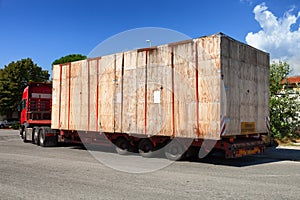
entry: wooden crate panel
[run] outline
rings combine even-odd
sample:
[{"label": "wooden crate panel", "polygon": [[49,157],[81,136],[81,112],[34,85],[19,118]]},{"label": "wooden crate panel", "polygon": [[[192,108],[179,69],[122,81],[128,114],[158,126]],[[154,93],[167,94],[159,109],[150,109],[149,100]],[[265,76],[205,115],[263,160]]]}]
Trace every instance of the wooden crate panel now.
[{"label": "wooden crate panel", "polygon": [[171,68],[168,64],[171,58],[171,53],[168,47],[164,47],[151,50],[146,53],[147,57],[147,69],[146,67],[147,75],[147,95],[145,99],[147,99],[147,105],[144,111],[146,114],[146,127],[145,127],[147,135],[158,135],[171,136],[173,132],[172,127],[172,107],[171,96],[172,92],[171,79]]},{"label": "wooden crate panel", "polygon": [[223,37],[221,44],[221,52],[224,52],[221,57],[222,67],[222,74],[224,78],[224,83],[226,90],[226,97],[227,101],[226,105],[227,127],[225,136],[233,135],[237,135],[241,134],[241,123],[255,123],[255,132],[266,132],[266,128],[264,120],[267,115],[268,117],[268,97],[264,94],[268,92],[268,76],[265,75],[269,73],[269,66],[267,60],[269,59],[267,54],[247,45],[238,42],[228,37]]},{"label": "wooden crate panel", "polygon": [[220,56],[220,39],[219,35],[218,36],[205,38],[207,37],[200,38],[196,40],[197,47],[198,61],[198,93],[199,99],[198,106],[199,110],[198,115],[199,123],[198,121],[199,133],[200,138],[208,138],[219,139],[220,137],[220,86],[221,67]]},{"label": "wooden crate panel", "polygon": [[52,76],[53,80],[52,89],[52,104],[51,123],[51,128],[54,129],[59,129],[59,121],[60,111],[60,107],[59,105],[61,101],[60,100],[60,66],[58,65],[54,65],[53,68]]},{"label": "wooden crate panel", "polygon": [[136,68],[137,58],[137,52],[135,51],[132,51],[124,53],[124,65],[123,82],[123,86],[122,84],[123,91],[121,91],[123,95],[122,98],[122,117],[121,115],[122,121],[122,132],[125,132],[129,134],[133,134],[137,132],[137,113],[136,109],[137,105],[137,94],[138,90],[137,83],[137,72]]},{"label": "wooden crate panel", "polygon": [[174,67],[173,71],[174,75],[174,90],[175,100],[174,104],[175,130],[175,135],[179,137],[197,137],[197,133],[196,100],[196,69],[194,63],[195,58],[194,49],[194,41],[189,41],[186,43],[182,43],[176,46],[173,46],[174,60]]},{"label": "wooden crate panel", "polygon": [[63,64],[61,74],[62,72],[61,89],[61,94],[60,115],[60,128],[64,129],[68,129],[68,125],[69,115],[68,117],[69,111],[69,72],[69,65],[64,65]]},{"label": "wooden crate panel", "polygon": [[114,132],[114,115],[115,111],[114,106],[114,100],[116,79],[115,66],[116,58],[113,54],[108,56],[104,56],[99,59],[98,80],[99,85],[98,86],[99,91],[98,96],[98,110],[99,130],[105,132]]},{"label": "wooden crate panel", "polygon": [[99,69],[98,67],[99,61],[95,60],[90,60],[88,61],[89,81],[89,98],[88,117],[88,127],[89,131],[98,131],[98,126],[99,126],[98,122],[97,103],[99,96],[98,89],[100,89],[96,86],[99,85],[98,80],[98,73]]},{"label": "wooden crate panel", "polygon": [[85,65],[85,62],[75,62],[71,64],[71,69],[70,73],[71,77],[70,82],[70,103],[69,101],[70,107],[70,112],[69,127],[67,127],[71,130],[86,130],[81,128],[82,119],[83,121],[82,117],[85,113],[82,110],[83,106],[81,106],[81,99],[79,102],[77,98],[81,98],[82,94],[82,85],[81,78],[83,73],[82,72],[82,66]]}]

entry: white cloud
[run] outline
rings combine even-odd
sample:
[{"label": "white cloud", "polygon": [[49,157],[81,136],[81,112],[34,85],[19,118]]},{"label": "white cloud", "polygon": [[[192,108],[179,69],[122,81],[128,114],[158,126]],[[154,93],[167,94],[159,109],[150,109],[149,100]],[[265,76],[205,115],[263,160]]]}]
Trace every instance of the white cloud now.
[{"label": "white cloud", "polygon": [[271,59],[276,60],[280,59],[286,61],[290,64],[293,69],[293,74],[300,74],[300,28],[299,24],[297,30],[292,30],[292,26],[297,25],[297,21],[300,17],[300,11],[296,14],[292,14],[294,8],[291,9],[284,13],[282,17],[278,18],[272,13],[264,3],[258,5],[252,10],[255,15],[255,20],[260,24],[261,30],[256,33],[251,32],[247,34],[246,38],[246,42],[250,45],[268,52],[270,53]]}]

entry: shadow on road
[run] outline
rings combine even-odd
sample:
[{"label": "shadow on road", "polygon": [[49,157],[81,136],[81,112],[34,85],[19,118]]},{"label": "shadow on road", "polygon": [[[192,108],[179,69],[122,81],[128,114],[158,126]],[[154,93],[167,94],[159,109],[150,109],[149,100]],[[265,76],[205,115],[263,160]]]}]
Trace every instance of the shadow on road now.
[{"label": "shadow on road", "polygon": [[264,153],[257,155],[253,155],[235,159],[225,159],[224,157],[212,155],[200,160],[194,161],[191,162],[208,163],[216,165],[220,165],[236,167],[243,167],[262,164],[283,161],[300,161],[300,148],[299,150],[295,149],[275,148],[269,147]]},{"label": "shadow on road", "polygon": [[[268,147],[264,153],[257,155],[246,156],[241,158],[231,159],[225,159],[223,155],[211,155],[206,157],[202,159],[186,159],[176,162],[185,162],[202,163],[206,163],[216,165],[221,165],[235,167],[244,167],[269,163],[272,163],[282,161],[300,161],[300,149],[277,148],[273,147]],[[73,149],[81,150],[98,151],[111,154],[117,154],[114,147],[108,146],[89,146],[87,147],[83,145],[69,146]],[[154,158],[167,159],[160,155]],[[136,153],[134,154],[129,154],[132,156],[140,156]]]}]

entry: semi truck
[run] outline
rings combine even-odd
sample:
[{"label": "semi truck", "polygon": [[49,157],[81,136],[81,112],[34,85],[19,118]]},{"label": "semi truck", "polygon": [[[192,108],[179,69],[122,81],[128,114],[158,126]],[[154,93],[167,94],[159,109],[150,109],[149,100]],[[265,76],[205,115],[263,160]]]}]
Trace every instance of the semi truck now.
[{"label": "semi truck", "polygon": [[25,143],[29,141],[41,146],[56,146],[58,142],[77,143],[96,145],[115,145],[118,153],[123,154],[130,152],[136,152],[145,157],[152,157],[154,152],[162,149],[168,159],[177,160],[186,155],[198,155],[200,149],[210,151],[208,144],[213,144],[213,150],[222,151],[226,158],[235,158],[264,152],[266,145],[262,138],[270,134],[269,117],[269,54],[234,39],[222,33],[218,33],[213,35],[205,36],[194,39],[157,46],[132,50],[53,66],[52,83],[29,83],[24,91],[20,108],[21,112],[21,128],[20,133]]}]

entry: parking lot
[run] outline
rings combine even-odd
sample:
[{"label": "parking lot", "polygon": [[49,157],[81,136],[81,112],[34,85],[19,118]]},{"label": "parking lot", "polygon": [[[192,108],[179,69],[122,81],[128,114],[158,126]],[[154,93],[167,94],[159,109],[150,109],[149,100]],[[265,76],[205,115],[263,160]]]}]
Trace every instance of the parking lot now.
[{"label": "parking lot", "polygon": [[[1,129],[0,134],[0,199],[296,199],[300,197],[300,148],[295,147],[287,148],[268,149],[263,155],[251,156],[233,160],[228,160],[218,157],[210,157],[200,161],[177,161],[161,169],[145,173],[131,173],[118,171],[102,163],[81,146],[70,146],[62,145],[58,147],[44,148],[28,143],[24,143],[18,136],[18,131],[6,130]],[[111,157],[120,156],[112,151],[100,152],[102,156]],[[154,163],[163,158],[150,158]]]}]

